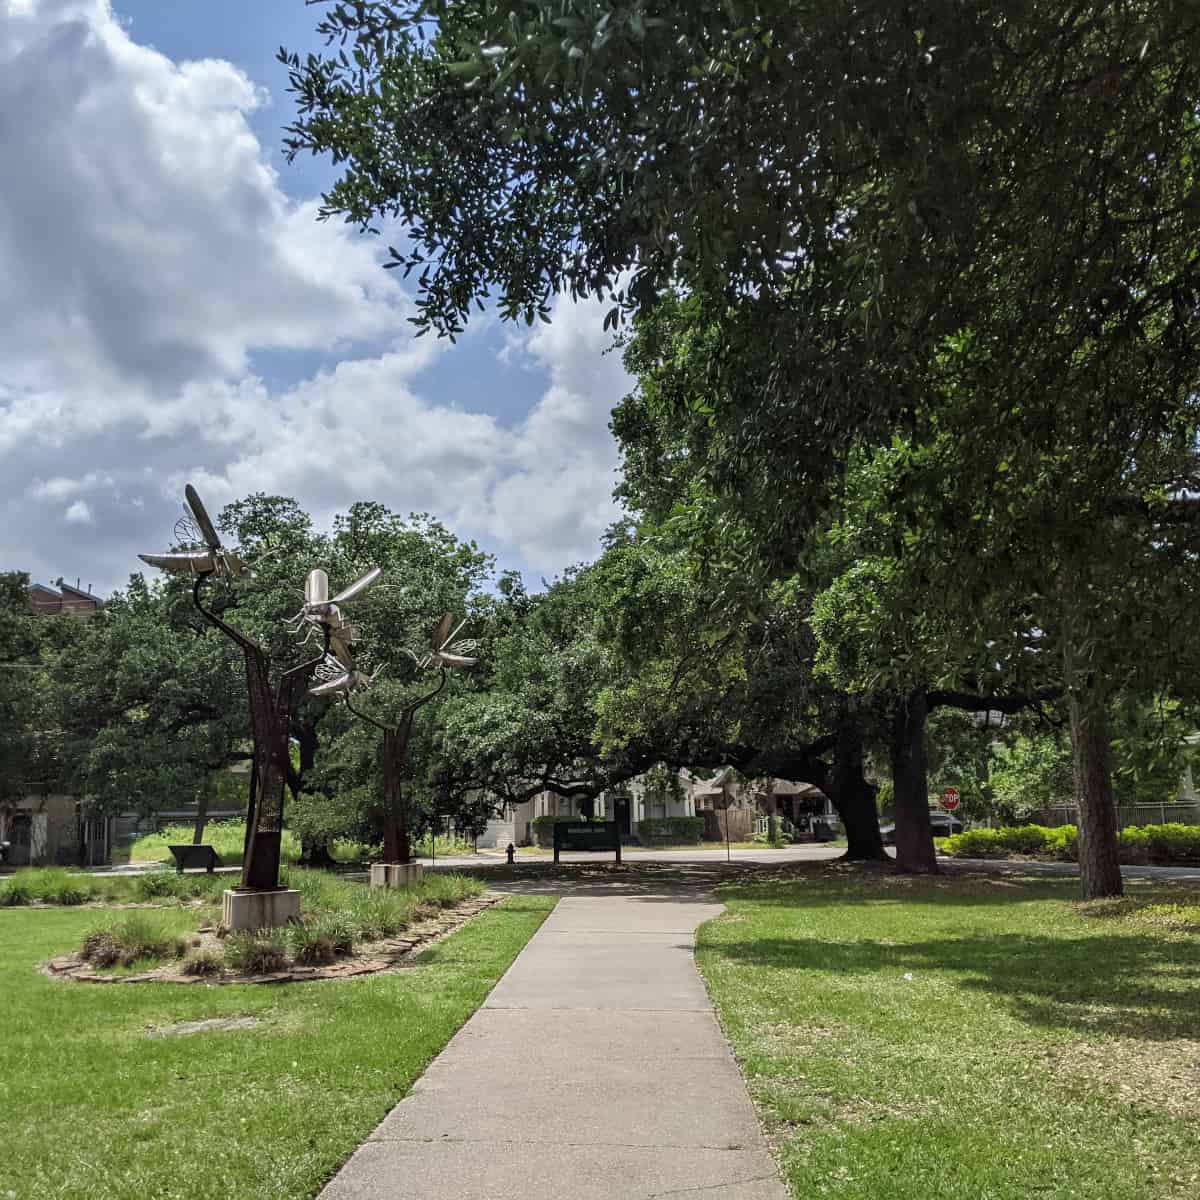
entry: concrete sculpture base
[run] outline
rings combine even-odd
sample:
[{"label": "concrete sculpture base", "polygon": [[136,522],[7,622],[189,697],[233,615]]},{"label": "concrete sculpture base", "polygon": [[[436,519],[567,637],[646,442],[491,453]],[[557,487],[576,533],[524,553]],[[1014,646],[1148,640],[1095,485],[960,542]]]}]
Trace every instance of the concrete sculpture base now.
[{"label": "concrete sculpture base", "polygon": [[424,868],[422,864],[415,862],[411,863],[372,863],[370,869],[370,887],[375,888],[409,888],[419,883],[423,876]]},{"label": "concrete sculpture base", "polygon": [[269,891],[244,891],[231,889],[224,891],[222,924],[229,931],[253,930],[271,928],[299,922],[301,918],[300,894],[296,889],[281,889]]}]

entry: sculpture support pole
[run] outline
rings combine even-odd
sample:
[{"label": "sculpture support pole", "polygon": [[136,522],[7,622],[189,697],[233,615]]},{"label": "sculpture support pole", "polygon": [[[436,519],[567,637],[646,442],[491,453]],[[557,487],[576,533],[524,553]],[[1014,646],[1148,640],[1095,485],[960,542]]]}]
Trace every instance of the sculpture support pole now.
[{"label": "sculpture support pole", "polygon": [[383,758],[384,792],[384,861],[406,863],[411,860],[411,842],[402,788],[402,779],[405,762],[405,747],[402,743],[408,741],[401,729],[395,728],[384,731],[382,750]]},{"label": "sculpture support pole", "polygon": [[238,644],[245,658],[253,747],[253,761],[242,879],[242,887],[253,891],[278,889],[284,793],[290,768],[288,734],[291,713],[304,691],[311,674],[328,649],[328,630],[322,654],[282,674],[278,692],[273,694],[270,682],[270,662],[265,649],[201,605],[199,589],[212,572],[199,575],[193,588],[193,604],[206,620]]}]

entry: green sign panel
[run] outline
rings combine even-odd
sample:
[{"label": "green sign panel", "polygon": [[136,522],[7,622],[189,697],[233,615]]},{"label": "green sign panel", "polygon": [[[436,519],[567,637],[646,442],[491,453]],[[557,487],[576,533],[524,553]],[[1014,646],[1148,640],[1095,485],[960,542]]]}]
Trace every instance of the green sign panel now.
[{"label": "green sign panel", "polygon": [[590,821],[592,822],[556,822],[554,826],[554,848],[555,862],[559,861],[560,850],[591,851],[616,851],[616,861],[620,863],[620,841],[616,822]]}]

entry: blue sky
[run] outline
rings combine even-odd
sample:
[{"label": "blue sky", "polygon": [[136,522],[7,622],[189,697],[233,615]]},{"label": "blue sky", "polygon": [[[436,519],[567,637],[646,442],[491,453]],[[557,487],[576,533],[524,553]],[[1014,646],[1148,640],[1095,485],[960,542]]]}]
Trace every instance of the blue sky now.
[{"label": "blue sky", "polygon": [[410,337],[411,297],[380,264],[378,240],[316,217],[318,194],[334,179],[329,163],[308,158],[287,164],[281,134],[293,113],[277,49],[316,50],[321,7],[279,0],[0,0],[0,110],[26,113],[22,123],[0,123],[0,150],[13,183],[0,200],[0,474],[6,520],[0,535],[0,567],[28,570],[41,581],[79,578],[106,592],[137,569],[136,550],[156,548],[170,533],[184,481],[194,480],[213,507],[255,490],[293,494],[323,523],[356,499],[376,499],[401,512],[430,510],[533,583],[595,552],[598,537],[616,514],[611,498],[617,460],[606,419],[629,384],[601,329],[601,309],[558,302],[552,326],[526,330],[483,318],[454,346]]}]

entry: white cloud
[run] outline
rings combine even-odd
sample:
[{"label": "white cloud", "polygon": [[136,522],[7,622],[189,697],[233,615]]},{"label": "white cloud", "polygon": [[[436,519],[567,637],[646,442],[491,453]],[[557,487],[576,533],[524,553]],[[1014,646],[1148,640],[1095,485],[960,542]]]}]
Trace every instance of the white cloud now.
[{"label": "white cloud", "polygon": [[[400,511],[433,510],[459,533],[509,548],[536,570],[550,573],[594,551],[596,537],[615,515],[610,497],[617,459],[607,430],[608,412],[629,385],[615,356],[604,357],[600,307],[556,303],[552,325],[507,335],[501,358],[533,365],[549,383],[523,419],[513,422],[430,397],[443,354],[473,354],[498,374],[506,369],[474,332],[455,349],[406,332],[410,301],[394,276],[380,268],[377,244],[339,223],[318,223],[315,203],[288,200],[246,118],[265,98],[261,89],[227,61],[176,62],[131,40],[104,0],[0,0],[0,112],[20,112],[21,120],[0,121],[0,159],[6,166],[0,213],[0,493],[14,518],[0,536],[0,563],[47,575],[88,570],[102,587],[121,581],[135,553],[161,542],[185,478],[207,488],[212,506],[254,490],[294,493],[319,521],[358,498],[377,498]],[[283,385],[254,365],[261,354],[299,352],[334,363]]]},{"label": "white cloud", "polygon": [[[630,386],[616,355],[601,359],[596,349],[599,308],[557,302],[552,324],[529,336],[525,348],[548,372],[551,384],[523,420],[508,428],[493,416],[427,401],[416,388],[416,378],[430,363],[419,351],[349,360],[274,397],[257,381],[246,381],[235,394],[207,397],[202,404],[218,412],[217,425],[239,423],[246,451],[233,456],[219,471],[198,472],[188,466],[193,481],[218,505],[255,489],[300,494],[319,522],[361,496],[403,496],[402,509],[437,513],[459,533],[510,546],[533,569],[549,574],[595,553],[597,539],[618,514],[611,497],[618,459],[607,425],[611,407]],[[172,482],[177,491],[184,481],[182,470]]]}]

